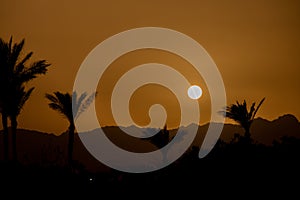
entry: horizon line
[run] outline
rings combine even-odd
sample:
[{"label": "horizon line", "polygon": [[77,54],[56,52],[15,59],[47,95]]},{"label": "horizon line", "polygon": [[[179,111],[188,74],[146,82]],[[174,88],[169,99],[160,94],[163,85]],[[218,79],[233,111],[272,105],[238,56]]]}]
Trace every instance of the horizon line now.
[{"label": "horizon line", "polygon": [[[24,127],[20,127],[16,130],[21,130],[34,131],[42,133],[46,133],[46,134],[58,136],[63,134],[67,132],[67,127],[65,131],[59,133],[51,132],[47,132],[42,130],[34,129]],[[124,125],[120,126],[116,125],[109,125],[101,126],[100,128],[119,127],[127,128],[133,126],[140,129],[160,129],[162,130],[164,128],[154,127],[145,127],[137,126],[133,124],[125,126]],[[292,114],[286,113],[288,114],[283,114],[272,120],[261,117],[258,117],[253,120],[261,119],[271,122],[277,120],[282,117],[287,116],[292,116],[296,119],[298,123],[300,123],[299,119],[294,115]],[[194,125],[198,125],[199,127],[209,125],[207,124],[214,123],[221,123],[219,122],[206,122],[202,124],[191,123],[191,124],[180,126],[185,128],[187,127],[194,124]],[[233,125],[240,126],[239,124],[233,121],[233,123],[231,122],[225,122],[224,125]],[[180,127],[175,127],[166,129],[169,130],[175,130],[179,128]],[[0,132],[3,132],[3,129],[1,129]],[[12,126],[7,127],[10,129],[11,127]],[[99,128],[94,129],[95,130]],[[89,130],[92,131],[94,130]]]}]

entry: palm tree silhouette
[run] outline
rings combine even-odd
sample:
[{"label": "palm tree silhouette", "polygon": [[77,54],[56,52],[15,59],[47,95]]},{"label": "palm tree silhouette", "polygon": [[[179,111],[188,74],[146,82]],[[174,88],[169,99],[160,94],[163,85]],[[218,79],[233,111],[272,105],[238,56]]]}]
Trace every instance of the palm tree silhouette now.
[{"label": "palm tree silhouette", "polygon": [[154,136],[150,138],[150,142],[153,144],[159,149],[163,147],[168,144],[169,140],[170,140],[169,137],[169,131],[167,127],[167,125],[166,123],[161,131],[154,135]]},{"label": "palm tree silhouette", "polygon": [[226,110],[221,112],[226,116],[226,117],[232,119],[237,122],[242,126],[245,131],[245,132],[244,136],[246,141],[250,142],[251,140],[250,128],[256,114],[263,102],[264,102],[265,98],[263,98],[260,102],[256,108],[255,106],[256,102],[252,103],[252,104],[249,111],[248,112],[246,100],[245,102],[245,99],[242,104],[237,101],[236,103],[226,107]]},{"label": "palm tree silhouette", "polygon": [[[167,127],[167,124],[165,124],[163,128],[156,134],[150,138],[150,142],[155,145],[158,149],[160,149],[164,147],[169,143],[170,139],[169,137],[170,135],[169,131]],[[165,163],[167,163],[167,157],[168,151],[161,151],[162,153],[162,161]]]},{"label": "palm tree silhouette", "polygon": [[20,86],[22,87],[15,88],[10,96],[12,97],[11,99],[10,106],[9,119],[10,117],[12,132],[12,138],[13,160],[17,161],[17,133],[16,135],[18,123],[17,122],[17,118],[26,102],[29,98],[31,94],[34,89],[34,87],[33,87],[28,90],[26,90],[24,86]]},{"label": "palm tree silhouette", "polygon": [[17,122],[17,117],[20,113],[25,103],[28,99],[33,90],[33,87],[26,91],[25,87],[25,83],[35,78],[39,75],[47,73],[47,69],[50,65],[44,60],[39,60],[27,66],[27,62],[32,56],[34,52],[30,52],[22,58],[21,57],[23,53],[22,51],[25,43],[24,39],[19,43],[12,44],[12,36],[8,43],[0,38],[0,91],[1,95],[0,100],[0,109],[2,117],[2,121],[4,137],[4,157],[7,161],[8,157],[8,118],[10,118],[12,130],[13,156],[13,160],[17,160],[16,138]]},{"label": "palm tree silhouette", "polygon": [[[68,140],[68,162],[71,166],[73,159],[73,154],[74,136],[75,130],[74,119],[78,118],[79,115],[85,111],[92,102],[94,100],[96,93],[91,94],[88,98],[86,93],[81,94],[78,99],[77,94],[75,91],[71,96],[69,93],[63,93],[56,91],[53,95],[51,94],[46,94],[45,97],[51,102],[48,104],[50,108],[56,111],[62,115],[63,117],[67,119],[69,123],[68,132],[69,137]],[[73,103],[72,105],[72,101],[73,99]]]}]

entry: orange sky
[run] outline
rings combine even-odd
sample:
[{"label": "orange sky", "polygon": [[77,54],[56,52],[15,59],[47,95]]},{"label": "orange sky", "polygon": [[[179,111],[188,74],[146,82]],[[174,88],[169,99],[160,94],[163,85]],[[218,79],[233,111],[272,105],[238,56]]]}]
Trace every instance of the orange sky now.
[{"label": "orange sky", "polygon": [[[48,108],[44,94],[56,91],[71,91],[76,73],[87,54],[98,44],[110,36],[131,28],[150,26],[170,28],[184,33],[198,41],[208,52],[214,60],[222,74],[226,90],[228,103],[232,103],[236,100],[258,101],[263,97],[267,98],[258,115],[269,119],[273,119],[285,113],[291,113],[300,119],[300,81],[299,77],[300,71],[300,3],[296,1],[258,1],[219,1],[215,0],[209,1],[177,1],[173,0],[155,1],[145,1],[141,0],[131,1],[77,1],[68,0],[61,1],[43,0],[39,1],[4,0],[0,2],[0,36],[7,41],[12,34],[16,40],[26,39],[26,51],[32,50],[35,54],[34,59],[47,59],[52,65],[47,75],[36,79],[32,83],[36,88],[31,98],[25,106],[19,120],[20,127],[59,134],[67,129],[67,124],[58,114]],[[173,56],[152,51],[136,52],[140,57],[135,61],[136,56],[123,57],[114,62],[123,66],[138,63],[145,59],[160,61],[171,65],[182,62]],[[209,121],[209,98],[205,95],[199,99],[201,106],[201,124]],[[103,106],[100,100],[106,96],[101,91],[97,103],[98,110]],[[133,117],[143,123],[146,119],[144,110],[143,116],[136,117],[133,113]],[[197,79],[192,72],[186,71],[192,82]],[[107,124],[111,124],[109,116],[101,122]],[[169,102],[170,96],[166,95],[161,101]],[[176,116],[168,122],[176,124]],[[142,98],[137,93],[134,102]],[[145,110],[146,106],[138,109]],[[137,116],[142,115],[138,111]],[[180,70],[184,71],[183,66]]]}]

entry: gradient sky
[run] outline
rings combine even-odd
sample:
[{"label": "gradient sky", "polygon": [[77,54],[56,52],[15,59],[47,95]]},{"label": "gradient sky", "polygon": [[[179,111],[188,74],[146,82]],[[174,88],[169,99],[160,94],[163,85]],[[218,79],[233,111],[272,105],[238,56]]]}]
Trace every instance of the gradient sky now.
[{"label": "gradient sky", "polygon": [[[274,119],[283,114],[290,113],[300,119],[300,76],[300,2],[291,0],[283,1],[274,0],[262,1],[258,0],[250,1],[202,1],[198,0],[188,1],[165,0],[161,1],[145,1],[141,0],[131,1],[80,1],[64,0],[60,1],[46,0],[35,1],[7,0],[0,0],[0,36],[7,41],[12,34],[15,40],[26,39],[25,51],[34,51],[34,59],[47,59],[52,65],[46,76],[40,77],[31,83],[36,88],[30,100],[25,106],[19,120],[19,127],[59,134],[67,129],[67,123],[58,114],[48,108],[44,95],[58,90],[63,92],[72,90],[73,82],[80,65],[89,52],[98,44],[110,36],[131,28],[150,26],[170,28],[182,32],[196,40],[206,49],[217,65],[222,75],[226,89],[228,104],[233,103],[237,100],[257,101],[266,96],[266,101],[257,115],[269,119]],[[123,56],[112,64],[122,68],[118,73],[125,69],[133,64],[151,61],[159,61],[166,64],[173,65],[188,76],[192,82],[197,82],[199,78],[184,64],[180,65],[183,61],[173,55],[164,52],[150,51],[136,52]],[[144,93],[138,91],[132,101],[133,109],[139,109],[132,117],[140,123],[145,125],[147,118],[145,109],[153,102],[157,100],[170,104],[171,112],[178,112],[178,108],[173,108],[176,101],[168,94],[156,100],[151,99],[143,104],[139,103],[146,91],[147,97],[156,96],[148,93],[163,90],[161,87],[153,88],[144,87]],[[97,110],[105,114],[105,99],[113,78],[118,76],[108,74],[106,78],[108,82],[99,85],[99,96],[96,100]],[[209,98],[205,93],[199,100],[201,107],[201,124],[209,121]],[[100,120],[103,125],[112,125],[112,119],[108,115]],[[170,117],[168,122],[172,127],[177,123],[178,118]]]}]

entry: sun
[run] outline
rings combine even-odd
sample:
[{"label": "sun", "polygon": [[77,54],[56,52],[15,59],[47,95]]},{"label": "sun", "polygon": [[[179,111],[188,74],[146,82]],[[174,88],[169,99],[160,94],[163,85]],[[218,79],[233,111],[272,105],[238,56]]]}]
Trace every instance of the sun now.
[{"label": "sun", "polygon": [[189,87],[187,92],[189,97],[189,98],[194,99],[199,99],[202,95],[202,90],[199,86],[195,85],[193,85]]}]

